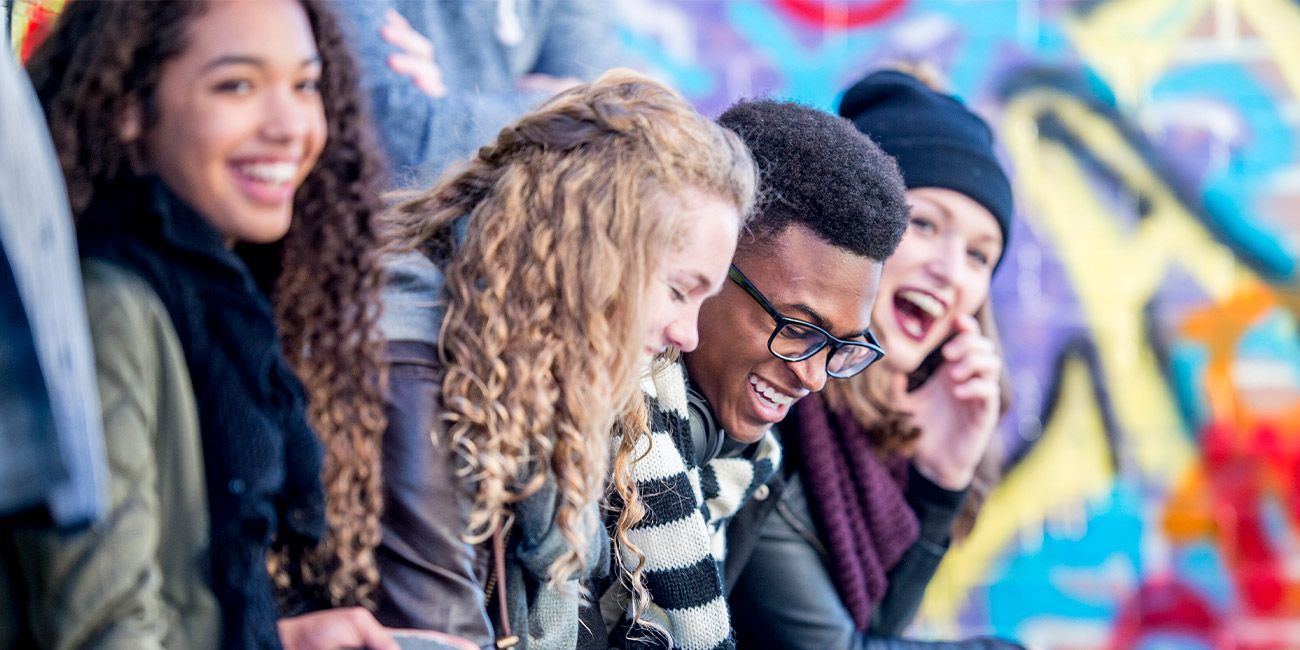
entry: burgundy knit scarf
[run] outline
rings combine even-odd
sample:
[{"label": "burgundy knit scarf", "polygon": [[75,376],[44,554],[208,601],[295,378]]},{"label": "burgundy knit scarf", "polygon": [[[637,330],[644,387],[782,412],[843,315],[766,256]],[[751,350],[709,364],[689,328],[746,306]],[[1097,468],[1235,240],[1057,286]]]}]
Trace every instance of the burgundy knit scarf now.
[{"label": "burgundy knit scarf", "polygon": [[837,589],[860,632],[868,629],[874,608],[884,596],[887,585],[887,573],[919,536],[919,524],[903,493],[906,476],[906,462],[903,458],[887,464],[873,451],[867,431],[849,413],[832,413],[820,395],[810,395],[796,404],[793,422],[797,426],[804,487],[829,557]]}]

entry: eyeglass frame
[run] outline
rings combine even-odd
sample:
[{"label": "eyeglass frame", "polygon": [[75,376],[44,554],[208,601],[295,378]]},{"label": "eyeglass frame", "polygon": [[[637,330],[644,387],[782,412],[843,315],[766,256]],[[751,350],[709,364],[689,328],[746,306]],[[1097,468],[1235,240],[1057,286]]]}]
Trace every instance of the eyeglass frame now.
[{"label": "eyeglass frame", "polygon": [[[838,338],[822,327],[804,320],[788,317],[780,313],[733,262],[728,270],[728,278],[749,295],[776,323],[767,343],[768,351],[775,357],[786,362],[800,362],[812,358],[830,345],[831,349],[826,358],[826,372],[828,376],[840,379],[856,376],[874,364],[883,359],[886,353],[869,328],[861,334],[866,341],[849,341]],[[791,324],[812,329],[824,335],[824,342],[805,355],[795,358],[779,354],[773,348],[773,342],[784,327]],[[860,369],[848,375],[836,375],[830,369],[830,360],[842,347],[865,347],[875,352],[877,356]]]}]

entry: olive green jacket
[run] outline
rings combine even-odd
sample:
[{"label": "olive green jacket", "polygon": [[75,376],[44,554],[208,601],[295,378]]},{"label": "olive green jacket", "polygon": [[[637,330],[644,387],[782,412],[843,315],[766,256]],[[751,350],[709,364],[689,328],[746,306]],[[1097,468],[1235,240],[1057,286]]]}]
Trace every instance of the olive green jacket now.
[{"label": "olive green jacket", "polygon": [[83,272],[111,479],[111,506],[106,518],[87,529],[70,535],[40,529],[0,530],[0,613],[0,648],[36,646],[42,648],[216,649],[220,640],[220,609],[207,586],[208,513],[197,407],[183,352],[168,314],[155,293],[143,280],[113,264],[85,261]]}]

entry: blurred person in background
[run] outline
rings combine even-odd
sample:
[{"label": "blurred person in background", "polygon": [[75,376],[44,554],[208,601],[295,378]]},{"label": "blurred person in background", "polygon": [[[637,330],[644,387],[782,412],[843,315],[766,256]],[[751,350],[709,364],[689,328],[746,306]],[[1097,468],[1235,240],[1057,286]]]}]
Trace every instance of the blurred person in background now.
[{"label": "blurred person in background", "polygon": [[51,529],[75,532],[97,521],[107,507],[107,472],[90,339],[72,222],[62,177],[37,100],[24,73],[7,50],[0,52],[0,450],[0,604],[0,648],[31,644],[30,639],[17,639],[21,595],[11,589],[22,569],[15,547],[27,538],[51,534]]},{"label": "blurred person in background", "polygon": [[111,473],[111,508],[105,520],[79,535],[33,539],[18,547],[25,563],[23,623],[42,647],[276,648],[397,647],[364,608],[377,579],[373,555],[379,533],[379,435],[384,430],[377,312],[381,279],[374,224],[380,163],[368,142],[353,64],[334,19],[319,1],[99,2],[73,1],[28,64],[65,176],[79,241]]},{"label": "blurred person in background", "polygon": [[[824,394],[800,402],[780,429],[786,446],[785,467],[770,499],[742,513],[733,526],[729,572],[736,582],[731,595],[741,647],[790,648],[930,648],[937,644],[896,639],[910,622],[954,533],[964,537],[996,477],[995,429],[1008,403],[1000,350],[988,300],[991,278],[1006,249],[1014,210],[1010,184],[995,155],[988,125],[956,99],[901,71],[880,71],[867,76],[848,90],[838,111],[897,160],[908,188],[909,226],[896,252],[885,264],[872,317],[873,328],[888,353],[882,363],[853,378],[832,381]],[[993,638],[936,645],[954,648],[1006,648],[1015,646]]]},{"label": "blurred person in background", "polygon": [[465,160],[500,129],[548,97],[617,64],[618,53],[611,7],[597,0],[334,0],[363,69],[362,85],[398,187],[430,186],[449,164]]}]

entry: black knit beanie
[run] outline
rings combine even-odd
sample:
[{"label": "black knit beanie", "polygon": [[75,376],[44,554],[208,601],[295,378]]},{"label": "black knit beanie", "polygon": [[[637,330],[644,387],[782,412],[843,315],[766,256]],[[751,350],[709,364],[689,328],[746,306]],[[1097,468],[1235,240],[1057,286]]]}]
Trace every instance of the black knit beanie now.
[{"label": "black knit beanie", "polygon": [[1008,246],[1014,209],[1010,184],[993,151],[993,136],[987,124],[955,98],[935,91],[913,76],[897,71],[878,71],[867,76],[848,89],[840,103],[839,114],[851,121],[897,161],[907,188],[934,187],[950,189],[968,196],[989,210],[1001,227],[1005,252]]}]

